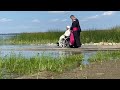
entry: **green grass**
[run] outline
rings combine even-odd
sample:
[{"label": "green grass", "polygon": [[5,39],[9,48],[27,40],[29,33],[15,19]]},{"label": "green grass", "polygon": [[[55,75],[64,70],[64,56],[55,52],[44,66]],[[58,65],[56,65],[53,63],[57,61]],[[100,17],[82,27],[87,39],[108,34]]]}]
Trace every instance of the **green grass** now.
[{"label": "green grass", "polygon": [[91,62],[101,62],[107,60],[120,60],[120,51],[99,51],[94,55],[89,58],[90,63]]},{"label": "green grass", "polygon": [[[11,40],[6,40],[9,42],[13,44],[41,44],[52,43],[56,43],[59,39],[59,37],[63,34],[65,30],[64,31],[56,30],[50,30],[47,32],[41,33],[43,32],[35,33],[22,33],[19,35],[14,36],[16,37],[9,39]],[[88,43],[92,42],[94,43],[105,42],[109,42],[113,43],[111,42],[119,43],[120,41],[120,27],[112,27],[114,28],[103,30],[92,30],[82,31],[81,34],[81,42],[84,43]]]},{"label": "green grass", "polygon": [[10,40],[11,43],[14,44],[41,44],[52,43],[56,43],[59,39],[59,38],[63,33],[64,32],[56,31],[48,31],[50,32],[46,32],[42,33],[43,32],[37,33],[22,33],[19,35],[18,35]]},{"label": "green grass", "polygon": [[120,27],[114,27],[116,28],[112,28],[107,30],[93,30],[85,31],[81,33],[81,42],[84,43],[88,43],[92,42],[96,43],[103,42],[114,42],[119,43],[120,41]]},{"label": "green grass", "polygon": [[54,58],[50,56],[45,56],[44,54],[41,56],[36,55],[36,56],[29,58],[27,58],[21,55],[22,54],[17,55],[13,53],[11,53],[10,56],[7,56],[6,54],[6,56],[2,58],[1,56],[0,59],[0,74],[1,78],[4,77],[5,74],[9,73],[11,75],[13,74],[21,76],[24,75],[28,75],[36,73],[42,71],[49,71],[56,72],[60,73],[65,71],[68,70],[69,70],[76,67],[76,66],[80,64],[83,58],[84,57],[80,54],[78,55],[64,56],[56,58]]},{"label": "green grass", "polygon": [[[37,55],[30,58],[27,58],[20,54],[18,55],[14,54],[16,53],[12,53],[9,55],[3,56],[5,57],[0,56],[0,78],[2,78],[15,78],[11,76],[14,75],[19,75],[17,76],[29,75],[37,73],[43,71],[49,71],[54,72],[61,73],[65,71],[72,70],[72,69],[77,67],[77,66],[81,67],[82,65],[81,63],[83,59],[83,55],[81,54],[67,56],[63,56],[56,58],[42,54],[42,56]],[[107,60],[120,60],[120,51],[98,51],[95,55],[91,56],[88,60],[91,62],[101,62]],[[8,76],[6,77],[6,75],[9,75],[9,77]]]}]

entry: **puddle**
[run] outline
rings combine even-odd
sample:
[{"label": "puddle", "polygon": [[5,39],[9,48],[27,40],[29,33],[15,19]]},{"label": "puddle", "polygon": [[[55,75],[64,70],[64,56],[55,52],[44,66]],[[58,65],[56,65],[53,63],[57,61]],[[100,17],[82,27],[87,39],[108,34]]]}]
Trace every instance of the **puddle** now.
[{"label": "puddle", "polygon": [[82,62],[83,65],[86,65],[90,63],[88,60],[91,56],[96,54],[96,51],[91,51],[93,52],[85,52],[81,53],[84,55],[84,58]]},{"label": "puddle", "polygon": [[[11,52],[16,54],[17,55],[21,54],[22,55],[28,58],[32,57],[39,54],[40,55],[42,55],[44,52],[44,55],[49,55],[53,57],[60,57],[66,55],[81,54],[85,55],[84,56],[84,59],[82,63],[82,64],[87,65],[85,64],[89,64],[88,59],[91,55],[95,54],[95,53],[94,51],[88,52],[82,52],[70,51],[66,51],[62,50],[64,51],[54,50],[56,51],[52,50],[48,50],[50,49],[43,51],[45,50],[39,50],[41,51],[37,50],[39,51],[33,50],[23,50],[26,49],[33,49],[48,48],[59,48],[59,47],[53,44],[53,45],[46,44],[42,45],[5,45],[4,42],[5,39],[8,39],[15,36],[13,33],[13,35],[11,34],[6,35],[8,34],[4,35],[0,35],[0,40],[2,40],[1,43],[3,44],[0,44],[0,56],[3,57],[7,55],[9,56],[11,53]],[[22,51],[16,50],[18,49],[22,49]],[[84,49],[84,46],[83,47]]]},{"label": "puddle", "polygon": [[49,55],[53,57],[59,57],[65,55],[70,55],[77,54],[81,54],[79,53],[70,52],[64,51],[10,51],[4,50],[6,51],[2,50],[0,53],[1,56],[3,57],[7,55],[11,55],[9,54],[14,53],[17,55],[21,54],[22,55],[28,58],[31,57],[38,55],[41,56],[43,54],[47,56],[48,55],[49,57]]},{"label": "puddle", "polygon": [[[32,50],[31,51],[29,50],[30,51],[25,50],[24,49],[32,49],[47,48],[59,48],[59,47],[53,44],[54,45],[46,45],[48,44],[40,45],[5,45],[4,42],[5,39],[8,39],[15,36],[14,34],[12,35],[13,34],[3,35],[1,33],[0,38],[1,41],[2,39],[3,44],[0,45],[0,56],[5,57],[3,56],[10,55],[11,52],[15,53],[16,55],[21,54],[26,57],[29,58],[34,56],[38,54],[41,55],[44,53],[44,55],[49,55],[53,57],[59,57],[65,55],[81,54],[85,55],[84,56],[84,59],[82,63],[83,64],[89,64],[88,59],[91,55],[95,54],[95,52],[94,51],[88,52],[82,52],[68,51],[62,51],[56,50],[58,51],[50,50],[41,51],[43,50],[38,51]],[[18,51],[14,49],[22,49],[24,50],[22,50],[23,51]],[[84,46],[83,47],[84,49]]]},{"label": "puddle", "polygon": [[[54,50],[56,51],[52,50],[48,50],[42,51],[43,50],[38,51],[34,50],[36,51],[32,50],[28,50],[30,51],[24,50],[20,51],[14,50],[18,48],[21,49],[28,48],[32,47],[30,48],[39,48],[37,47],[41,48],[40,47],[42,48],[42,46],[29,46],[31,45],[27,46],[13,45],[2,45],[4,46],[0,46],[0,55],[1,57],[5,57],[7,55],[8,57],[11,53],[15,53],[17,55],[21,54],[22,55],[27,58],[29,58],[37,55],[41,56],[43,54],[47,56],[51,56],[56,58],[59,57],[69,55],[79,54],[83,54],[84,56],[82,63],[84,65],[89,64],[89,61],[88,60],[90,56],[95,54],[97,52],[95,51],[86,51],[80,52],[76,51],[78,52],[74,51],[64,51]],[[10,49],[15,49],[13,50],[8,50]],[[7,50],[4,50],[5,49]]]}]

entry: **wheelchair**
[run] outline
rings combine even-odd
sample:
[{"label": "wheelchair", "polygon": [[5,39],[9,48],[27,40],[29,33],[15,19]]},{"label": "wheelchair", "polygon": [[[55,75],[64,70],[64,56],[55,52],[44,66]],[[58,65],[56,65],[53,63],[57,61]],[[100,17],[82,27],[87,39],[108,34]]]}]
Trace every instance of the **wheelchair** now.
[{"label": "wheelchair", "polygon": [[70,47],[70,37],[66,36],[65,35],[65,39],[64,37],[61,43],[61,47],[63,48],[68,47],[66,48]]}]

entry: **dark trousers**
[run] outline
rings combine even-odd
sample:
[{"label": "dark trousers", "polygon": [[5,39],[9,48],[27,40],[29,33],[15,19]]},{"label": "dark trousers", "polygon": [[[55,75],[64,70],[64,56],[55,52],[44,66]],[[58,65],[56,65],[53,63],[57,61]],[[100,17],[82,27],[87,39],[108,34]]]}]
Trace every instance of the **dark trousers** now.
[{"label": "dark trousers", "polygon": [[80,36],[80,31],[73,31],[74,37],[75,42],[74,45],[75,48],[80,47],[81,47]]}]

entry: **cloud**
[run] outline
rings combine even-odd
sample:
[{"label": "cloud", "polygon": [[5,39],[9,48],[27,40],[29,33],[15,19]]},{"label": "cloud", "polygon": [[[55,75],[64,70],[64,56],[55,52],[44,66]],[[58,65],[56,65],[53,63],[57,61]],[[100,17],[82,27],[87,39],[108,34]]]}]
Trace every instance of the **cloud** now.
[{"label": "cloud", "polygon": [[110,16],[116,13],[116,11],[106,11],[101,14],[99,15],[90,16],[86,18],[85,18],[82,20],[80,21],[84,21],[82,22],[86,21],[99,18],[103,16]]},{"label": "cloud", "polygon": [[100,15],[93,15],[95,16],[90,16],[85,18],[80,21],[84,22],[92,19],[96,19],[100,17]]},{"label": "cloud", "polygon": [[35,19],[33,20],[31,21],[35,23],[40,23],[40,21],[41,20]]},{"label": "cloud", "polygon": [[50,21],[55,22],[59,20],[60,19],[53,19]]},{"label": "cloud", "polygon": [[67,13],[71,11],[69,11],[48,11],[48,13]]},{"label": "cloud", "polygon": [[106,15],[104,16],[111,15],[112,15],[117,12],[114,11],[107,11],[105,12],[101,15]]},{"label": "cloud", "polygon": [[86,18],[88,19],[94,19],[99,17],[99,15],[96,15],[92,16]]},{"label": "cloud", "polygon": [[82,22],[89,21],[87,20],[83,20],[85,19],[79,21]]},{"label": "cloud", "polygon": [[64,20],[60,20],[64,22],[68,20],[66,19],[62,19]]},{"label": "cloud", "polygon": [[12,21],[12,19],[2,18],[1,17],[0,22],[7,22]]}]

